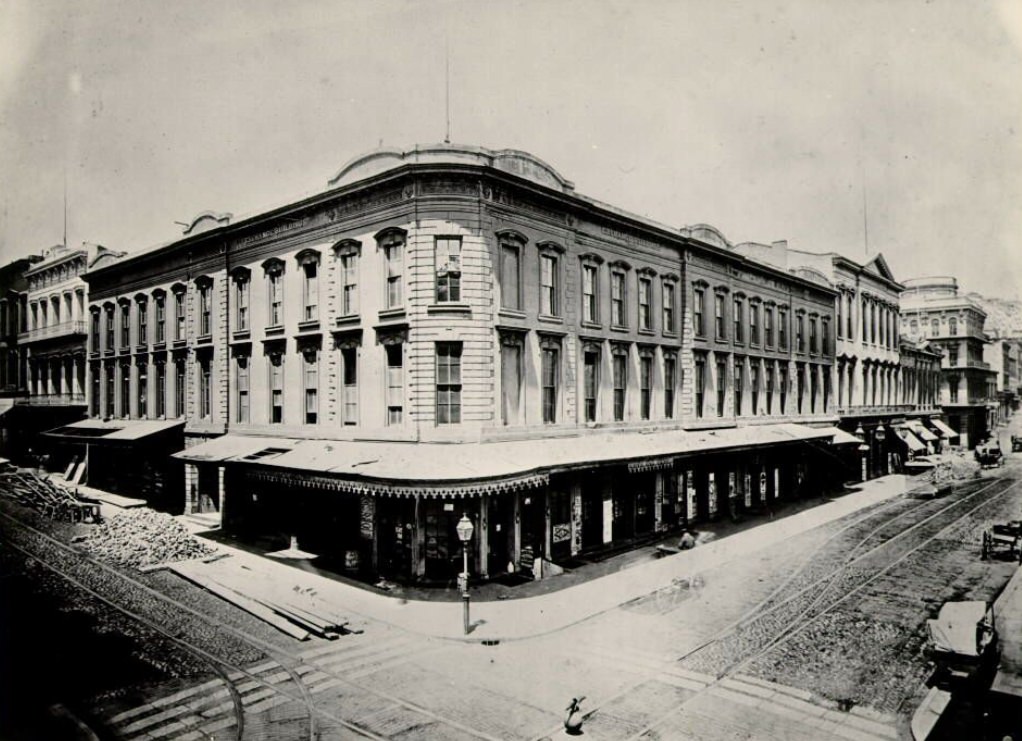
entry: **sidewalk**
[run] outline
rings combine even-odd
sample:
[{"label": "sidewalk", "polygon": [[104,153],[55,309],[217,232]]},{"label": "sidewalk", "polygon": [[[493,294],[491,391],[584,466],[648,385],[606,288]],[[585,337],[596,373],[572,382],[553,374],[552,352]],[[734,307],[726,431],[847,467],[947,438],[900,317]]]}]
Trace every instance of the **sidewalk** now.
[{"label": "sidewalk", "polygon": [[860,490],[798,513],[764,523],[680,553],[633,566],[577,584],[565,590],[505,601],[473,602],[471,606],[472,632],[467,636],[462,633],[462,606],[458,603],[403,599],[353,586],[220,543],[220,548],[233,556],[207,565],[211,573],[217,569],[232,569],[232,579],[244,578],[255,586],[268,580],[303,590],[313,589],[317,598],[354,619],[360,617],[381,621],[416,634],[462,641],[514,640],[552,633],[672,584],[672,580],[725,564],[872,505],[902,495],[911,486],[909,477],[893,475],[860,484]]}]

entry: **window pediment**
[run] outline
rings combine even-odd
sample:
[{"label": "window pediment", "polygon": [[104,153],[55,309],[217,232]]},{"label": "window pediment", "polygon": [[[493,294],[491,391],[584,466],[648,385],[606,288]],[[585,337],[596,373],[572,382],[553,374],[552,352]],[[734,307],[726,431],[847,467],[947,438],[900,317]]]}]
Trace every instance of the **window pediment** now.
[{"label": "window pediment", "polygon": [[495,232],[496,235],[499,241],[507,243],[514,243],[519,245],[523,245],[527,243],[528,239],[525,235],[518,231],[513,229],[503,229]]},{"label": "window pediment", "polygon": [[539,251],[544,252],[552,252],[560,255],[565,253],[565,248],[558,243],[550,240],[546,240],[544,241],[538,242],[536,246]]},{"label": "window pediment", "polygon": [[721,295],[726,294],[730,292],[730,287],[723,285],[718,285],[713,288],[714,292]]},{"label": "window pediment", "polygon": [[657,273],[655,269],[645,266],[636,270],[637,274],[642,276],[649,277],[654,277]]},{"label": "window pediment", "polygon": [[197,287],[201,289],[204,288],[208,288],[212,285],[213,281],[212,277],[205,275],[203,275],[196,278],[194,282]]},{"label": "window pediment", "polygon": [[139,304],[144,304],[148,302],[149,298],[148,294],[139,293],[134,296],[134,301]]},{"label": "window pediment", "polygon": [[398,227],[387,227],[376,234],[374,238],[380,248],[387,247],[405,243],[407,236],[407,231]]},{"label": "window pediment", "polygon": [[627,271],[631,270],[631,265],[627,262],[620,259],[609,262],[609,266],[613,269],[621,271]]},{"label": "window pediment", "polygon": [[154,299],[158,301],[164,299],[166,295],[166,291],[162,288],[158,288],[152,291],[152,295]]},{"label": "window pediment", "polygon": [[693,281],[693,286],[696,288],[700,288],[704,289],[709,288],[710,284],[704,279],[700,278]]},{"label": "window pediment", "polygon": [[343,257],[353,255],[357,256],[361,254],[362,244],[360,241],[352,239],[344,239],[334,244],[332,248],[337,257]]},{"label": "window pediment", "polygon": [[298,264],[302,266],[310,264],[314,264],[318,265],[320,261],[320,252],[314,249],[307,248],[302,250],[295,255],[295,259]]},{"label": "window pediment", "polygon": [[671,272],[667,272],[662,275],[662,280],[665,282],[676,282],[680,281],[680,277],[677,273]]},{"label": "window pediment", "polygon": [[579,256],[580,261],[586,264],[597,266],[602,265],[605,261],[603,257],[596,253],[592,252],[588,252]]},{"label": "window pediment", "polygon": [[262,267],[266,275],[279,275],[284,273],[285,267],[284,261],[276,257],[268,259],[262,263]]},{"label": "window pediment", "polygon": [[187,286],[184,284],[179,282],[171,285],[171,290],[174,294],[179,295],[183,294],[187,292]]},{"label": "window pediment", "polygon": [[231,278],[237,283],[247,282],[251,276],[251,270],[247,267],[243,266],[239,266],[232,269],[230,273]]},{"label": "window pediment", "polygon": [[611,341],[611,354],[621,356],[627,356],[629,351],[629,344],[631,343]]}]

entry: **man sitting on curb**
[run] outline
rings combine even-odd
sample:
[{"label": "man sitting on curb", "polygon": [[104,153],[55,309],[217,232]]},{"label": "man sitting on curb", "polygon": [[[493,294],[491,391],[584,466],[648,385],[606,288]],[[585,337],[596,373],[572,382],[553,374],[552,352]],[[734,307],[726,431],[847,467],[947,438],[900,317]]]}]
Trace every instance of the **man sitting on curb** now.
[{"label": "man sitting on curb", "polygon": [[695,547],[696,543],[695,537],[693,535],[690,531],[686,529],[683,532],[678,544],[678,550],[686,550]]}]

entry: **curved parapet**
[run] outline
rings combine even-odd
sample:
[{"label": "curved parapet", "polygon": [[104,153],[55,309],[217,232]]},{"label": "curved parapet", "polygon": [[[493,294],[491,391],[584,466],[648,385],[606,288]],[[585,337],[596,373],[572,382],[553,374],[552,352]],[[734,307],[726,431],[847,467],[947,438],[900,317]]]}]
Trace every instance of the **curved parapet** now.
[{"label": "curved parapet", "polygon": [[808,281],[830,288],[834,288],[833,282],[822,272],[814,268],[806,266],[799,266],[790,269],[789,272]]},{"label": "curved parapet", "polygon": [[901,282],[906,292],[923,293],[930,294],[936,296],[958,296],[958,286],[957,279],[951,276],[928,276],[924,277],[906,279]]},{"label": "curved parapet", "polygon": [[701,223],[682,227],[678,230],[684,236],[726,249],[733,249],[733,246],[720,230],[710,224]]},{"label": "curved parapet", "polygon": [[193,235],[219,227],[229,225],[233,214],[226,212],[219,213],[207,210],[197,214],[183,230],[183,235]]},{"label": "curved parapet", "polygon": [[410,150],[402,150],[394,148],[382,148],[359,155],[342,166],[328,182],[328,187],[336,187],[353,183],[406,164],[459,165],[477,165],[501,170],[563,192],[574,191],[574,184],[565,178],[546,162],[527,152],[512,149],[492,150],[475,146],[442,143],[431,145],[420,145]]}]

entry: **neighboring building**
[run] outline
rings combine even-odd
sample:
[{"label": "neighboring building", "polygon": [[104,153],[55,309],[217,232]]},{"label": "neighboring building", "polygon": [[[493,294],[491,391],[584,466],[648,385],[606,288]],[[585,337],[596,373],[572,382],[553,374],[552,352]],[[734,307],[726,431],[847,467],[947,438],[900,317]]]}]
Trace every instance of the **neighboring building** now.
[{"label": "neighboring building", "polygon": [[1020,341],[1015,338],[1005,337],[995,330],[988,334],[991,340],[987,355],[992,369],[996,374],[996,395],[998,406],[996,414],[996,424],[1005,424],[1018,406],[1019,400],[1018,394],[1020,382],[1019,369]]},{"label": "neighboring building", "polygon": [[957,281],[951,277],[927,277],[904,281],[905,290],[902,295],[901,328],[904,335],[911,338],[925,338],[931,347],[943,353],[940,401],[949,426],[961,435],[961,444],[971,448],[987,437],[995,426],[997,415],[997,374],[984,359],[984,349],[991,341],[983,330],[986,314],[980,306],[970,299],[959,295]]},{"label": "neighboring building", "polygon": [[43,257],[34,255],[15,260],[0,268],[0,456],[17,459],[20,455],[17,415],[15,403],[27,395],[27,368],[25,348],[19,342],[19,334],[26,329],[25,291],[27,287],[25,272]]},{"label": "neighboring building", "polygon": [[34,447],[34,453],[49,452],[49,445],[38,436],[43,431],[83,418],[86,411],[85,378],[87,287],[81,276],[103,256],[115,254],[100,245],[85,243],[76,249],[58,245],[43,252],[41,259],[24,272],[27,288],[24,300],[26,320],[18,341],[26,352],[28,394],[18,402],[22,436],[25,445]]},{"label": "neighboring building", "polygon": [[878,254],[863,265],[836,253],[815,253],[789,248],[785,240],[770,244],[744,243],[736,248],[740,253],[797,274],[818,275],[837,291],[834,309],[836,343],[833,386],[836,390],[835,412],[840,416],[839,428],[862,439],[861,459],[856,466],[863,479],[890,473],[912,454],[909,444],[916,445],[915,435],[900,434],[909,426],[917,427],[920,435],[934,440],[940,433],[922,423],[941,413],[926,385],[931,379],[926,370],[933,357],[924,351],[915,354],[907,366],[900,357],[899,318],[899,297],[904,287],[895,280],[883,256]]},{"label": "neighboring building", "polygon": [[[181,239],[90,271],[89,419],[58,433],[73,447],[101,450],[109,437],[125,445],[183,433],[184,478],[175,509],[222,514],[224,529],[259,543],[285,545],[291,535],[326,562],[412,580],[448,580],[460,564],[455,524],[466,513],[475,524],[471,570],[496,576],[542,560],[560,562],[645,541],[701,518],[720,517],[809,492],[832,475],[834,291],[823,284],[743,258],[712,226],[672,229],[582,196],[549,165],[524,152],[438,144],[409,151],[381,150],[357,158],[340,170],[324,192],[245,219],[207,213],[198,215]],[[95,461],[91,480],[114,478]],[[130,455],[102,464],[131,466]],[[160,486],[177,485],[163,471]]]}]

